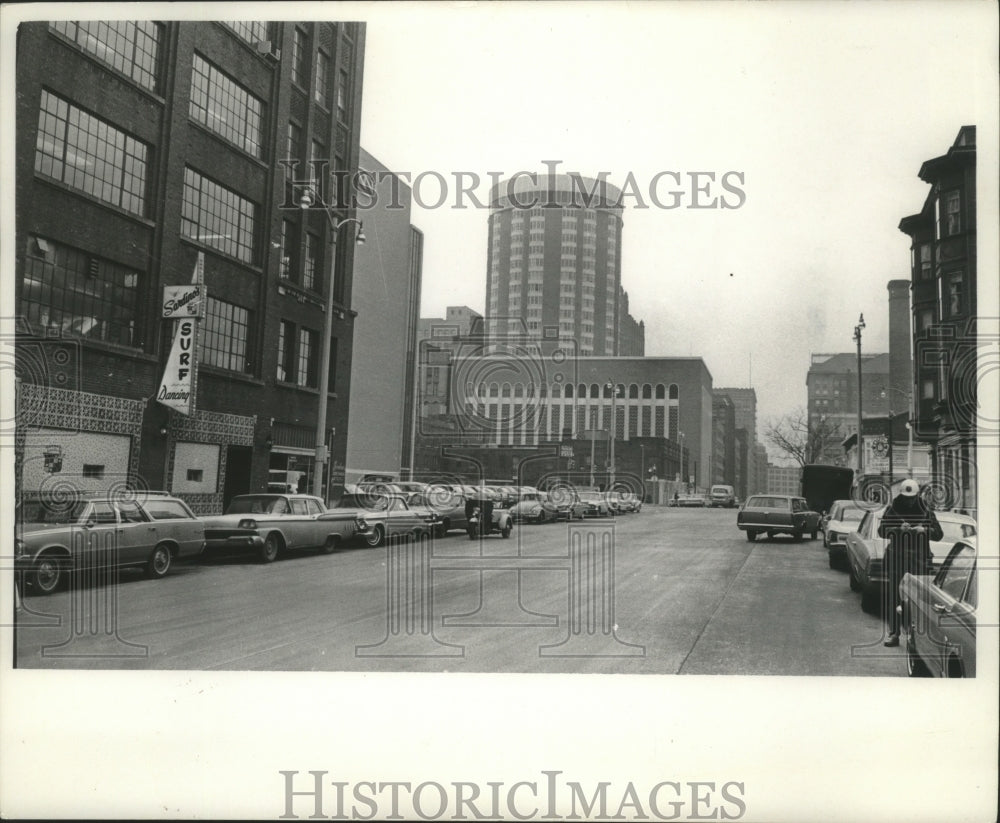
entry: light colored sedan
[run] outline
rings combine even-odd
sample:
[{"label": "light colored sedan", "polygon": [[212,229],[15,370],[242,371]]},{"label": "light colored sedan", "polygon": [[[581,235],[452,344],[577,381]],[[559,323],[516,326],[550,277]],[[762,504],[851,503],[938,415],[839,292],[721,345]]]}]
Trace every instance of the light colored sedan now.
[{"label": "light colored sedan", "polygon": [[858,527],[867,509],[853,500],[837,500],[832,504],[828,514],[821,522],[824,546],[828,550],[829,566],[834,569],[846,567],[846,547],[847,535]]},{"label": "light colored sedan", "polygon": [[902,624],[907,630],[906,654],[908,675],[912,677],[924,676],[949,677],[976,677],[976,614],[978,599],[977,560],[977,542],[973,537],[956,543],[948,554],[935,576],[905,574],[900,584]]},{"label": "light colored sedan", "polygon": [[[887,507],[867,511],[855,531],[848,533],[846,541],[849,581],[851,591],[861,591],[861,606],[864,611],[875,612],[880,601],[882,589],[887,580],[883,564],[884,553],[888,540],[878,536],[878,529]],[[942,540],[928,542],[934,566],[939,567],[957,541],[976,536],[976,521],[969,516],[951,512],[935,513],[943,533]]]}]

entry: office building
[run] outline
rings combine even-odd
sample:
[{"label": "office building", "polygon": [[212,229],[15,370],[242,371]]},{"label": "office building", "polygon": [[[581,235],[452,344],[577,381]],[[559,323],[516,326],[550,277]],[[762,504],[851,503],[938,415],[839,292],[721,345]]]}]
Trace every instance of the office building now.
[{"label": "office building", "polygon": [[349,424],[345,477],[346,483],[356,483],[368,475],[399,477],[409,471],[415,390],[417,331],[421,293],[422,233],[410,224],[412,196],[410,187],[362,147],[360,154],[360,171],[369,176],[369,185],[376,195],[370,207],[359,210],[367,243],[356,252],[352,307],[355,312]]}]

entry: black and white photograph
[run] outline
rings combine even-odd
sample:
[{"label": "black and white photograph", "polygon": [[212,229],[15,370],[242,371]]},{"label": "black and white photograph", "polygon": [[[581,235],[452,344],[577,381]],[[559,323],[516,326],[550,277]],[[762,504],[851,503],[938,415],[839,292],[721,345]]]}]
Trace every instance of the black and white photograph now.
[{"label": "black and white photograph", "polygon": [[0,816],[116,819],[990,821],[998,817],[998,488],[1000,441],[1000,68],[997,5],[979,0],[885,0],[881,2],[664,0],[640,4],[550,2],[5,4],[0,9],[0,745]]}]

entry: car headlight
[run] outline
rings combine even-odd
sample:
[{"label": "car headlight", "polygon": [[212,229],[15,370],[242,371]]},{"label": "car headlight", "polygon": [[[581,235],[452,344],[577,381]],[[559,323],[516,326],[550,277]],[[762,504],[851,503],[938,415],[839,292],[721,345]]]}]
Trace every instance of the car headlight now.
[{"label": "car headlight", "polygon": [[25,546],[24,541],[18,538],[15,538],[14,545],[14,552],[15,556],[19,556],[25,554]]},{"label": "car headlight", "polygon": [[251,518],[241,519],[238,524],[238,529],[256,530],[258,527],[257,522]]}]

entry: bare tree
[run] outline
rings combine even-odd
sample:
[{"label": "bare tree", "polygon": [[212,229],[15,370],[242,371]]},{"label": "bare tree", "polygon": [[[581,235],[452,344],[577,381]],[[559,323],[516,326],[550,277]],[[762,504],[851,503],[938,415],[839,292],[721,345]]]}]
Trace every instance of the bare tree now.
[{"label": "bare tree", "polygon": [[775,420],[769,420],[765,425],[764,436],[769,443],[784,456],[794,460],[801,466],[820,462],[839,463],[843,462],[840,446],[844,436],[838,423],[834,423],[823,417],[810,418],[805,410],[800,408]]}]

